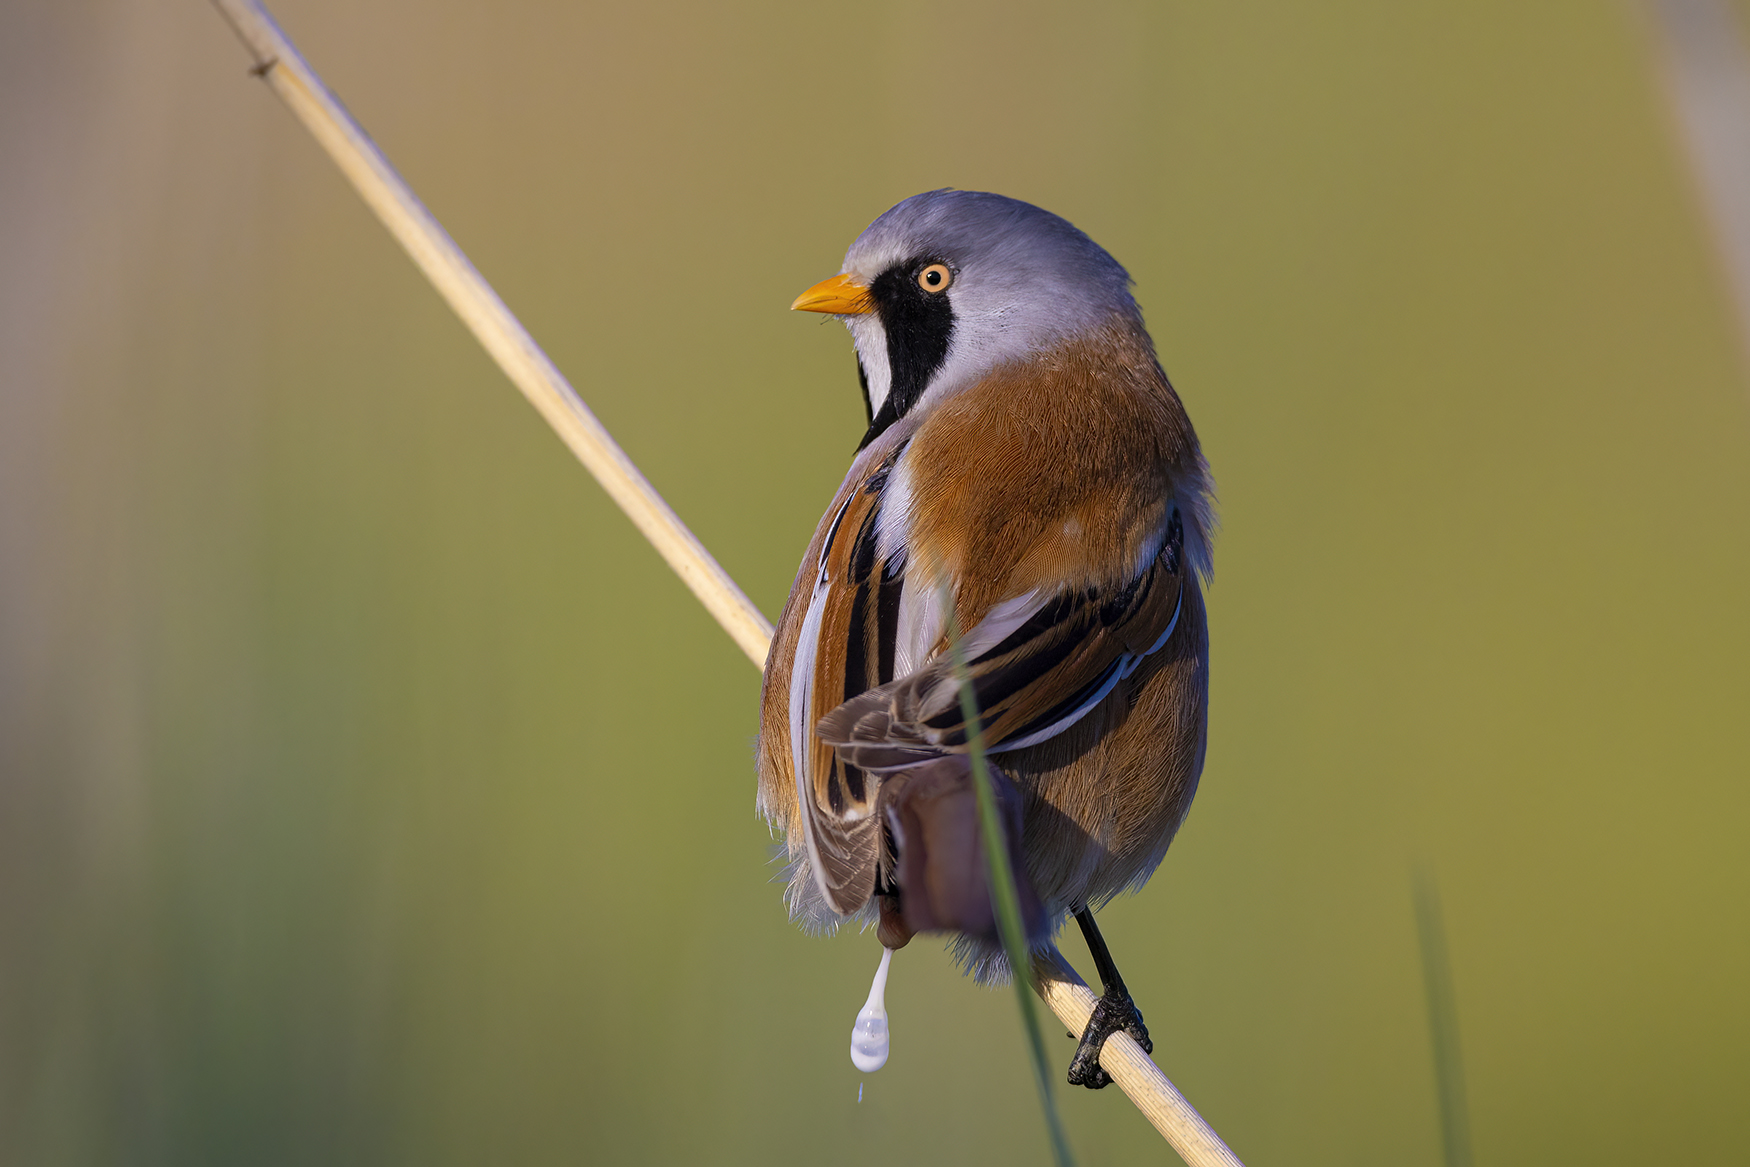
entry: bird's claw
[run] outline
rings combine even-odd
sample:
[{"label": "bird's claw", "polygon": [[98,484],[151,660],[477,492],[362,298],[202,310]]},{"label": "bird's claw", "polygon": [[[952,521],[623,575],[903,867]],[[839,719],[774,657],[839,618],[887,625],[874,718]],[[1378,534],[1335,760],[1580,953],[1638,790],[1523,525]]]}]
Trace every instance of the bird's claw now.
[{"label": "bird's claw", "polygon": [[1153,1044],[1141,1014],[1127,992],[1114,992],[1109,989],[1098,1001],[1086,1026],[1068,1070],[1069,1085],[1100,1089],[1111,1083],[1111,1077],[1100,1065],[1100,1055],[1107,1038],[1116,1032],[1122,1031],[1130,1035],[1146,1053],[1152,1053]]}]

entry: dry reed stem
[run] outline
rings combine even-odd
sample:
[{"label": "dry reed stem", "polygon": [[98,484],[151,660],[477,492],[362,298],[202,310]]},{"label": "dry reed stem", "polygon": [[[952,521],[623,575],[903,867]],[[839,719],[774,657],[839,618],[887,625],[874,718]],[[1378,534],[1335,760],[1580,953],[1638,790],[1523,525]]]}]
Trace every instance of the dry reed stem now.
[{"label": "dry reed stem", "polygon": [[[1100,1065],[1190,1167],[1244,1167],[1239,1159],[1201,1117],[1142,1048],[1128,1034],[1118,1030],[1107,1039],[1100,1053]],[[1035,988],[1064,1025],[1076,1036],[1083,1031],[1099,998],[1056,950],[1034,959]]]},{"label": "dry reed stem", "polygon": [[[258,0],[212,0],[254,57],[255,70],[308,129],[495,361],[754,663],[763,668],[773,628],[685,526],[596,419],[584,402],[293,46]],[[1120,1032],[1107,1041],[1100,1060],[1114,1080],[1191,1167],[1239,1167],[1239,1161],[1134,1041]],[[1036,989],[1065,1026],[1079,1034],[1085,1027],[1097,998],[1058,953],[1036,964]]]},{"label": "dry reed stem", "polygon": [[263,6],[250,0],[213,0],[255,58],[255,69],[319,142],[367,203],[517,387],[753,662],[762,668],[773,627],[680,520],[603,427],[559,371],[275,24]]}]

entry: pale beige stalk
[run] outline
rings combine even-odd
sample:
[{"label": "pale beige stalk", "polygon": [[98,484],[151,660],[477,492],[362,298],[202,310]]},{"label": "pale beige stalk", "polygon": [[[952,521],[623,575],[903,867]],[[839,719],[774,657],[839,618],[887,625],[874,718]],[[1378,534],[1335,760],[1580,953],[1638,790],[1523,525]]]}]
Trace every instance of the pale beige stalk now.
[{"label": "pale beige stalk", "polygon": [[256,70],[319,142],[397,240],[511,380],[753,662],[762,667],[773,628],[644,477],[511,312],[292,45],[261,4],[246,0],[213,0],[256,59]]},{"label": "pale beige stalk", "polygon": [[[1122,1030],[1111,1035],[1102,1047],[1099,1064],[1190,1167],[1244,1167],[1238,1158],[1201,1117],[1142,1048]],[[1070,1031],[1081,1034],[1099,998],[1056,951],[1035,961],[1036,986],[1042,998]]]},{"label": "pale beige stalk", "polygon": [[[755,664],[763,668],[773,628],[650,485],[540,348],[288,40],[257,0],[213,0],[255,58],[257,72],[305,125],[500,367]],[[1239,1161],[1134,1041],[1120,1032],[1106,1042],[1100,1064],[1191,1167],[1238,1167]],[[1038,968],[1040,994],[1066,1027],[1080,1034],[1097,999],[1060,955]]]}]

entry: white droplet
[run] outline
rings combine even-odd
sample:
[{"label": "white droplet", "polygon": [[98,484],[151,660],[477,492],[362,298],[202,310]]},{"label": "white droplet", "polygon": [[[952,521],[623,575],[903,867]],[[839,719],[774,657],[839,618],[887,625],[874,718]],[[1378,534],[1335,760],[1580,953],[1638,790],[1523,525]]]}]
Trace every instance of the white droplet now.
[{"label": "white droplet", "polygon": [[893,950],[884,948],[867,1002],[858,1015],[852,1032],[850,1054],[855,1067],[866,1074],[878,1071],[885,1063],[889,1054],[889,1031],[884,1002],[884,991]]}]

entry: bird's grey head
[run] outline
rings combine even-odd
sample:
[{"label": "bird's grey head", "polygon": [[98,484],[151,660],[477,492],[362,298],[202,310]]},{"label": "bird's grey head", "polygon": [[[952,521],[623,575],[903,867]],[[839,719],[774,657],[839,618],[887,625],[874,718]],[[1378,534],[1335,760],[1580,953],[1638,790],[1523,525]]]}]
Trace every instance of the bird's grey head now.
[{"label": "bird's grey head", "polygon": [[1118,319],[1141,327],[1125,269],[1070,222],[1030,204],[990,193],[940,189],[908,198],[878,217],[848,249],[841,275],[816,286],[796,301],[795,308],[838,314],[853,334],[871,422],[865,444],[916,406],[976,382],[996,366],[1046,350]]}]

